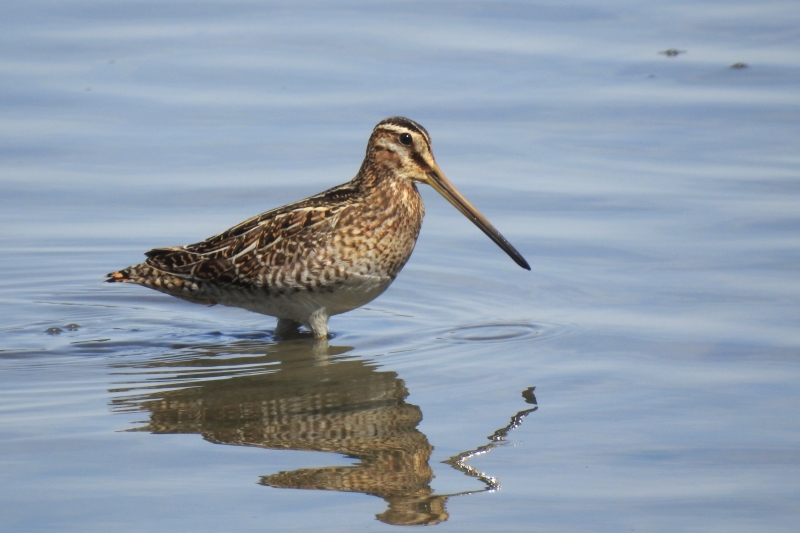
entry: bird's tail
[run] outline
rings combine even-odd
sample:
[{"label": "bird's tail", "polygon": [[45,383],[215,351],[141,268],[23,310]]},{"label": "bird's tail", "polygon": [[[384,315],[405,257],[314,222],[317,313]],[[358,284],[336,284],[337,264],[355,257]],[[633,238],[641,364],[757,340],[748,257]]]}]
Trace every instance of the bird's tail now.
[{"label": "bird's tail", "polygon": [[217,297],[207,294],[203,285],[166,273],[146,264],[142,263],[106,275],[105,283],[135,283],[191,302],[212,305],[217,304]]},{"label": "bird's tail", "polygon": [[106,275],[105,282],[109,283],[126,282],[134,282],[135,275],[135,271],[136,267],[129,267],[122,270],[113,272]]}]

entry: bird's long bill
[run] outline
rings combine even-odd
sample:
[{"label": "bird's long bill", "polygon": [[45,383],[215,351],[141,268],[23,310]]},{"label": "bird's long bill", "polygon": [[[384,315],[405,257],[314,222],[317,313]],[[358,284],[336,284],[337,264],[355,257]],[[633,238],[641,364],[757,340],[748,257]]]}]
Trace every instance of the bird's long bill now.
[{"label": "bird's long bill", "polygon": [[428,174],[429,179],[428,183],[469,219],[502,249],[521,267],[530,271],[530,266],[522,256],[478,210],[460,193],[455,188],[436,165]]}]

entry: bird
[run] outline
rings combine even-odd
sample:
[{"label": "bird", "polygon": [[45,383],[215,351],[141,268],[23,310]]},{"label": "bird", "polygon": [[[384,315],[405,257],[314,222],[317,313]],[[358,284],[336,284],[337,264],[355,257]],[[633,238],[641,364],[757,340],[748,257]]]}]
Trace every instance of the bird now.
[{"label": "bird", "polygon": [[424,207],[417,185],[430,185],[479,228],[521,267],[530,271],[530,265],[509,242],[448,180],[435,161],[428,131],[418,123],[403,117],[391,117],[378,122],[369,137],[365,157],[355,177],[350,181],[300,201],[266,211],[205,240],[194,244],[153,249],[145,253],[147,258],[143,263],[107,274],[106,282],[137,284],[195,303],[236,307],[277,318],[276,337],[285,338],[295,334],[303,325],[318,339],[328,339],[328,318],[360,307],[376,298],[388,288],[411,256],[421,229]]}]

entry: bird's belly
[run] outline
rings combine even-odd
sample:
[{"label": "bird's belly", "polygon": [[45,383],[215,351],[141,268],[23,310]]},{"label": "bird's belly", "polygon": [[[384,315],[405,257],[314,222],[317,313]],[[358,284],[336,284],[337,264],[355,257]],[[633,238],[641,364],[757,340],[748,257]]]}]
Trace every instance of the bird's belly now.
[{"label": "bird's belly", "polygon": [[329,316],[343,313],[362,306],[376,298],[388,288],[394,279],[388,277],[375,275],[359,275],[353,276],[339,288],[327,293],[313,293],[316,302],[327,309]]},{"label": "bird's belly", "polygon": [[311,314],[320,309],[325,309],[325,313],[329,316],[343,313],[359,307],[371,301],[384,292],[394,279],[388,277],[373,275],[350,275],[348,279],[329,288],[319,288],[312,291],[304,289],[288,289],[281,292],[269,291],[259,288],[230,290],[218,295],[217,302],[223,305],[242,308],[258,313],[281,318],[289,318],[304,323]]}]

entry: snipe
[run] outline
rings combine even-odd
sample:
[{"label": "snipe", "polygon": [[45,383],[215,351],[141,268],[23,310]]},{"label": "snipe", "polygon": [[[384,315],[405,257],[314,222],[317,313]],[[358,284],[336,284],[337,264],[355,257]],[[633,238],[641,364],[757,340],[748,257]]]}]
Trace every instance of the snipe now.
[{"label": "snipe", "polygon": [[386,290],[410,257],[421,227],[425,207],[416,186],[420,182],[432,186],[497,244],[521,267],[531,270],[524,258],[454,187],[440,170],[433,157],[429,135],[423,127],[407,118],[390,117],[377,124],[368,141],[366,156],[357,175],[351,181],[301,201],[271,210],[247,220],[224,232],[196,244],[150,250],[144,263],[108,274],[108,282],[136,283],[192,302],[239,307],[278,318],[277,334],[284,335],[304,324],[318,338],[327,337],[329,316],[346,312],[368,303]]}]

